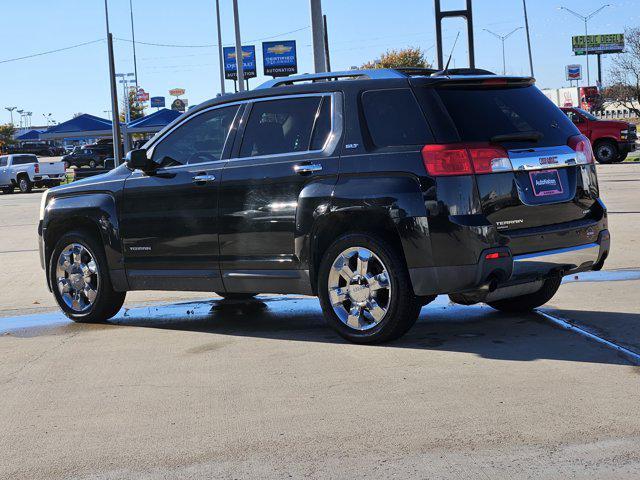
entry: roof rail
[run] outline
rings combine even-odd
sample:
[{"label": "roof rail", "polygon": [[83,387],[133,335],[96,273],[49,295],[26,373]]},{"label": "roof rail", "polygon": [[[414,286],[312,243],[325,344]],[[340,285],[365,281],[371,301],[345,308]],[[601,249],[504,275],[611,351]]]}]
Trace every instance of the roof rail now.
[{"label": "roof rail", "polygon": [[330,80],[349,79],[383,79],[404,78],[408,75],[398,69],[365,69],[361,70],[355,70],[298,75],[278,78],[266,82],[255,88],[262,89],[272,88],[280,86],[292,85],[296,83],[325,81]]}]

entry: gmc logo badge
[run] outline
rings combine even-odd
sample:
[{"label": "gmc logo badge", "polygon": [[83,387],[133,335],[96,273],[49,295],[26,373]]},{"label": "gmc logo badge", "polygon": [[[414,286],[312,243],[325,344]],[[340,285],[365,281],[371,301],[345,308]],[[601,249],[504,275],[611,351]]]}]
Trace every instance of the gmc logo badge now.
[{"label": "gmc logo badge", "polygon": [[540,164],[543,165],[557,164],[558,163],[557,156],[551,156],[547,157],[541,157],[539,160]]}]

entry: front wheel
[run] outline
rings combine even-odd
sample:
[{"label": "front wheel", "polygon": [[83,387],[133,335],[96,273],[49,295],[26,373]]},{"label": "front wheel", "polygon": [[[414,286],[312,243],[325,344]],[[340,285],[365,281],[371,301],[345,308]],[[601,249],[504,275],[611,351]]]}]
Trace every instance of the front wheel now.
[{"label": "front wheel", "polygon": [[606,164],[615,162],[619,155],[617,147],[613,142],[607,141],[602,141],[596,145],[594,153],[597,161],[602,164]]},{"label": "front wheel", "polygon": [[97,164],[95,160],[90,160],[88,165],[91,169],[95,169]]},{"label": "front wheel", "polygon": [[324,316],[329,325],[344,338],[352,342],[366,344],[379,343],[396,339],[408,331],[417,320],[422,304],[414,295],[408,272],[403,260],[397,251],[383,239],[370,234],[348,234],[339,238],[329,247],[322,260],[319,273],[318,291]]},{"label": "front wheel", "polygon": [[23,193],[28,193],[32,191],[33,185],[29,179],[29,178],[23,176],[18,180],[18,184],[19,190]]},{"label": "front wheel", "polygon": [[489,306],[497,310],[509,313],[521,313],[530,311],[547,303],[557,292],[561,284],[561,278],[557,277],[546,280],[539,291],[529,294],[488,303]]},{"label": "front wheel", "polygon": [[115,315],[123,305],[126,296],[126,292],[116,292],[111,283],[106,259],[102,245],[93,235],[83,231],[75,231],[62,236],[55,245],[49,264],[51,284],[55,299],[66,316],[76,322],[89,323],[106,321]]}]

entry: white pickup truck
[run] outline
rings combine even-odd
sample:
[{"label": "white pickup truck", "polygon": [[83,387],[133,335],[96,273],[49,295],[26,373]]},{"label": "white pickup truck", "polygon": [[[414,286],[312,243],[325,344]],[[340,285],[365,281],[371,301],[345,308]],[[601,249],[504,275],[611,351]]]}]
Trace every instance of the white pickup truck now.
[{"label": "white pickup truck", "polygon": [[23,193],[28,193],[35,187],[37,188],[58,186],[65,179],[66,173],[65,167],[63,162],[40,162],[35,154],[9,154],[0,156],[0,190],[4,193],[12,193],[16,187]]}]

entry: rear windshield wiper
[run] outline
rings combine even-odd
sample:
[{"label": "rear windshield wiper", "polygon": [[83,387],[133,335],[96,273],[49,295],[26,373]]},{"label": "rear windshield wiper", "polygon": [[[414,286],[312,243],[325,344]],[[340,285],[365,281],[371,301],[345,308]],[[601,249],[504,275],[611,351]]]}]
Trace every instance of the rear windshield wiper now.
[{"label": "rear windshield wiper", "polygon": [[544,136],[541,132],[533,131],[528,132],[523,132],[508,134],[498,135],[491,137],[491,143],[514,142],[521,142],[532,141],[537,142],[541,140]]}]

